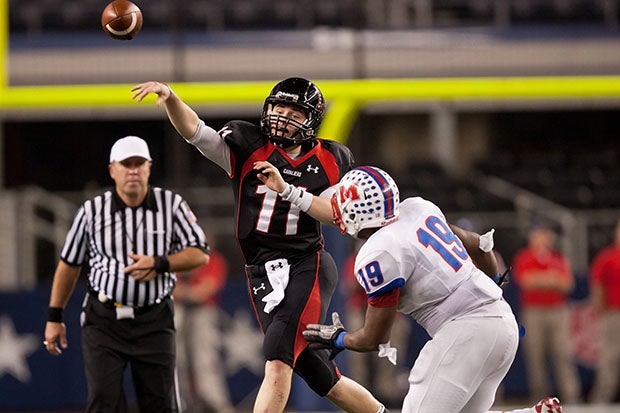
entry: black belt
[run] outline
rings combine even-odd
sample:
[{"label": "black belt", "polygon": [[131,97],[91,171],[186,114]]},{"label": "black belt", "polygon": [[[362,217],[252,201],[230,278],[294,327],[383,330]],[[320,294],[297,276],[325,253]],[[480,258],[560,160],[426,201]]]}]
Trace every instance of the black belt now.
[{"label": "black belt", "polygon": [[[116,310],[116,307],[123,306],[123,304],[114,301],[108,298],[108,300],[104,302],[99,299],[99,293],[93,289],[89,289],[89,294],[99,303],[105,307],[112,310]],[[133,306],[135,314],[144,314],[158,307],[164,303],[171,297],[165,296],[159,303],[155,303],[139,307]]]}]

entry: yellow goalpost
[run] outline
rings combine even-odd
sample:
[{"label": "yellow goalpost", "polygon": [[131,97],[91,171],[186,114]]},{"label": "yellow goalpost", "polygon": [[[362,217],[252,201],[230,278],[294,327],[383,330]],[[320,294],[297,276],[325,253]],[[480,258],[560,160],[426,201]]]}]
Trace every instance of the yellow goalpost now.
[{"label": "yellow goalpost", "polygon": [[[351,127],[360,110],[369,103],[404,101],[448,101],[465,100],[488,101],[525,100],[571,100],[608,99],[620,101],[620,76],[563,76],[559,77],[497,77],[463,78],[385,79],[321,80],[315,81],[327,97],[329,110],[321,129],[321,134],[346,141]],[[67,109],[120,108],[130,110],[138,106],[137,102],[131,101],[130,84],[96,85],[11,86],[8,81],[8,0],[0,0],[0,111],[41,109],[60,110]],[[170,84],[189,105],[254,104],[261,105],[276,80],[253,82],[219,82]]]}]

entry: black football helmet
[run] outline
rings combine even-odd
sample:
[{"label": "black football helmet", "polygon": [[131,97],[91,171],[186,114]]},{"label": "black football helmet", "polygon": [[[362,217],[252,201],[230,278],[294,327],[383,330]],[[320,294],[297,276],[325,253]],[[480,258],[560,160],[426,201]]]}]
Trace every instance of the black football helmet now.
[{"label": "black football helmet", "polygon": [[[265,101],[260,122],[261,132],[267,136],[275,145],[282,147],[288,147],[315,138],[326,111],[324,98],[318,87],[310,81],[303,78],[293,77],[284,80],[276,84]],[[275,114],[270,115],[270,110],[277,104],[291,105],[302,109],[306,113],[307,119],[302,123],[290,118],[284,118]],[[277,136],[272,133],[270,125],[278,122],[285,122],[298,128],[298,132],[290,137]]]}]

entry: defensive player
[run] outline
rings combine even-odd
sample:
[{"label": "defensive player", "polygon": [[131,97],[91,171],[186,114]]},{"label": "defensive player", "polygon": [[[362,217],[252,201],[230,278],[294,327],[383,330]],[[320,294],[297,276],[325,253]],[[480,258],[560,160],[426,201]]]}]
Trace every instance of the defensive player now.
[{"label": "defensive player", "polygon": [[[134,99],[141,101],[150,93],[157,94],[156,105],[164,105],[170,120],[180,135],[197,148],[202,154],[225,170],[231,178],[236,204],[236,235],[245,260],[249,291],[258,320],[265,335],[263,349],[266,360],[264,378],[255,401],[254,412],[283,412],[289,396],[293,371],[299,374],[316,393],[327,398],[346,411],[368,413],[385,412],[385,408],[362,386],[341,375],[326,350],[309,350],[301,332],[306,324],[318,323],[325,319],[327,309],[337,284],[338,271],[332,257],[325,251],[319,223],[305,213],[312,201],[312,194],[320,194],[338,183],[339,179],[352,167],[354,160],[349,148],[332,141],[317,139],[316,134],[325,112],[325,101],[318,87],[307,79],[289,78],[277,83],[265,101],[259,126],[243,121],[230,121],[219,132],[209,127],[163,82],[146,82],[132,88]],[[291,190],[280,195],[260,181],[252,165],[258,160],[267,160],[280,169]],[[323,219],[332,220],[329,209]]]},{"label": "defensive player", "polygon": [[[359,167],[345,174],[331,200],[335,221],[342,231],[354,237],[367,240],[358,252],[355,262],[356,277],[367,293],[369,303],[364,326],[356,331],[347,333],[335,312],[332,325],[309,324],[303,334],[306,339],[332,351],[332,357],[344,349],[359,351],[379,351],[396,362],[396,350],[389,346],[390,331],[397,311],[411,316],[433,337],[423,348],[409,376],[410,389],[405,398],[402,411],[406,413],[445,412],[486,412],[492,407],[497,388],[513,362],[517,350],[519,334],[517,323],[509,305],[502,299],[502,289],[489,277],[496,274],[496,262],[490,246],[482,243],[479,235],[448,224],[442,212],[436,205],[419,197],[408,198],[400,205],[398,187],[386,172],[374,167]],[[262,179],[278,193],[286,189],[275,168],[266,162],[258,162],[255,167],[262,171]],[[561,413],[561,407],[557,398],[545,398],[533,407],[513,411],[523,413]],[[313,214],[326,207],[325,199],[315,197],[309,210]]]}]

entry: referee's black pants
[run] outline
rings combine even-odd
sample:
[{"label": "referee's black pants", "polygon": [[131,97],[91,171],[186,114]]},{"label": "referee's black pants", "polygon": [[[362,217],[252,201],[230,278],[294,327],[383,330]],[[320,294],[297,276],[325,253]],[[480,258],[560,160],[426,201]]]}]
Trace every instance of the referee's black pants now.
[{"label": "referee's black pants", "polygon": [[173,301],[167,298],[160,304],[136,310],[135,318],[117,320],[115,307],[112,302],[102,303],[92,294],[88,294],[82,316],[82,336],[83,354],[88,390],[87,412],[108,413],[122,413],[128,411],[127,403],[123,388],[123,378],[125,369],[129,363],[135,392],[140,411],[144,413],[159,412],[178,412],[177,390],[175,376],[175,362],[176,354]]}]

